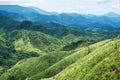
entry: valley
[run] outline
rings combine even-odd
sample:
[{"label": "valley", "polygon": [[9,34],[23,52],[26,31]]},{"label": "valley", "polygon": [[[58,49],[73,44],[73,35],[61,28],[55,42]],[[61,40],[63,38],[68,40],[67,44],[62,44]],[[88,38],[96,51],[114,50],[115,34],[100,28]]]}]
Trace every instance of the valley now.
[{"label": "valley", "polygon": [[99,16],[93,15],[86,15],[74,13],[52,13],[33,7],[25,7],[17,5],[0,5],[0,80],[119,80],[120,78],[120,14],[113,13],[111,12],[104,15]]}]

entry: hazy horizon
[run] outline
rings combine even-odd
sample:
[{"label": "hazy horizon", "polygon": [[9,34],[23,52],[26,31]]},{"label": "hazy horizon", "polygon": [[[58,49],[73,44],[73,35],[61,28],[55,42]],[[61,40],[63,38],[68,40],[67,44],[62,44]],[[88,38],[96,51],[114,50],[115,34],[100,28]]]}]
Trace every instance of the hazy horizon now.
[{"label": "hazy horizon", "polygon": [[62,1],[54,0],[35,0],[37,1],[31,0],[10,0],[12,1],[6,0],[0,0],[0,5],[18,5],[28,7],[36,7],[43,10],[50,12],[66,13],[72,13],[87,14],[94,14],[98,15],[105,14],[109,12],[120,13],[120,0],[75,0],[77,1],[71,0],[60,0]]}]

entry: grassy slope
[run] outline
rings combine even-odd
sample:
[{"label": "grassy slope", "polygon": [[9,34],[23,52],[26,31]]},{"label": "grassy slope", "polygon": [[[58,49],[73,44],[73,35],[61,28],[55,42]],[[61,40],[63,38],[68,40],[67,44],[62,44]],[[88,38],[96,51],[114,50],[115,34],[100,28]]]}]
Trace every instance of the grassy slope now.
[{"label": "grassy slope", "polygon": [[40,54],[44,53],[42,51],[38,49],[33,47],[33,46],[29,41],[29,39],[25,41],[24,42],[23,38],[20,38],[20,39],[14,42],[15,48],[18,52],[19,51],[29,52],[27,53],[31,52],[35,52],[39,54]]},{"label": "grassy slope", "polygon": [[[51,78],[45,79],[43,80],[118,80],[120,79],[119,75],[120,77],[119,71],[120,73],[120,57],[119,59],[120,55],[120,41],[118,38],[117,40],[111,41],[108,43],[100,47],[99,47],[86,56],[82,58],[81,58],[71,65],[65,69],[55,76]],[[117,46],[116,48],[116,44],[118,44]]]},{"label": "grassy slope", "polygon": [[[82,49],[77,49],[73,52],[65,51],[59,52],[59,51],[46,55],[36,58],[32,58],[25,60],[23,60],[19,62],[5,73],[0,77],[0,79],[1,79],[5,80],[10,78],[13,77],[16,79],[18,79],[22,80],[23,78],[25,79],[27,77],[31,77],[35,79],[35,80],[40,78],[41,77],[41,78],[48,77],[52,76],[56,74],[74,62],[80,58],[81,58],[88,54],[87,50],[85,50],[89,48],[84,48]],[[92,50],[96,49],[96,48],[101,46],[109,41],[110,40],[108,40],[98,43],[95,44],[90,46],[90,50]],[[43,75],[39,76],[38,75],[42,74]],[[84,54],[81,53],[85,52],[84,53]],[[53,72],[53,74],[50,73]],[[70,55],[71,54],[73,55]],[[69,55],[71,56],[68,56]],[[69,57],[66,57],[67,56]],[[65,57],[67,58],[64,58]],[[62,59],[64,60],[61,60]],[[66,66],[63,66],[64,65]]]},{"label": "grassy slope", "polygon": [[120,72],[119,74],[120,70],[120,52],[118,53],[119,52],[115,52],[113,53],[109,56],[104,59],[93,68],[92,67],[92,71],[91,69],[83,79],[84,80],[88,79],[93,80],[93,79],[96,80],[96,79],[101,80],[107,80],[105,79],[112,80],[119,80],[120,78]]},{"label": "grassy slope", "polygon": [[14,66],[10,69],[4,74],[0,77],[0,79],[5,80],[9,79],[9,78],[13,77],[16,78],[12,80],[19,80],[17,79],[24,80],[26,77],[34,75],[44,70],[60,60],[66,56],[71,54],[72,53],[68,51],[66,52],[64,51],[60,52],[62,51],[58,52],[59,51],[56,52],[47,54],[40,57],[33,58],[25,59],[19,62]]},{"label": "grassy slope", "polygon": [[9,36],[10,36],[11,39],[9,40],[12,40],[15,46],[15,49],[18,50],[23,50],[27,52],[31,52],[31,51],[40,53],[40,52],[44,51],[45,52],[53,51],[61,46],[61,41],[56,38],[53,37],[37,31],[33,31],[23,30],[15,30],[17,31],[12,31]]},{"label": "grassy slope", "polygon": [[[79,48],[75,50],[74,50],[73,54],[70,55],[61,60],[48,68],[44,71],[39,73],[38,74],[33,76],[29,79],[34,80],[41,78],[49,77],[53,76],[61,71],[76,61],[81,58],[82,58],[88,54],[89,54],[88,49],[88,47],[83,47],[85,48]],[[90,51],[92,51],[96,49],[96,48],[101,46],[107,43],[108,41],[109,43],[109,40],[105,40],[107,41],[104,41],[94,44],[90,46],[89,47]]]},{"label": "grassy slope", "polygon": [[[97,48],[96,45],[95,48],[89,47],[83,48],[82,50],[78,48],[78,49],[73,52],[67,51],[57,51],[54,53],[47,55],[45,55],[41,57],[26,59],[23,58],[24,60],[21,61],[9,70],[8,69],[8,74],[7,71],[5,77],[3,73],[4,78],[0,78],[2,79],[14,79],[16,80],[17,78],[21,79],[25,79],[27,77],[31,77],[28,79],[33,79],[44,78],[53,76],[61,71],[70,65],[74,63],[81,58],[81,59],[88,54]],[[11,41],[8,42],[13,42],[16,51],[22,51],[22,54],[25,54],[23,52],[27,53],[34,52],[38,54],[43,54],[42,50],[43,51],[46,52],[50,52],[55,50],[62,46],[63,46],[62,42],[59,40],[53,37],[40,32],[36,31],[37,28],[36,27],[35,31],[27,31],[30,29],[24,30],[22,30],[10,32],[10,33],[9,37]],[[63,41],[69,42],[68,40],[72,41],[73,37],[76,38],[78,37],[73,34],[79,35],[80,38],[85,37],[83,36],[87,35],[85,38],[89,40],[89,39],[94,39],[99,40],[99,37],[101,41],[101,37],[97,36],[100,34],[93,34],[91,38],[91,34],[87,34],[81,33],[80,35],[79,30],[77,34],[76,31],[77,30],[70,30],[70,33],[65,36],[67,37],[63,38]],[[19,24],[19,22],[12,21],[12,23],[10,19],[7,20],[7,22],[5,17],[2,17],[1,20],[3,24],[0,25],[1,26],[3,26],[0,28],[7,28],[8,30],[12,30],[16,29],[16,28]],[[12,53],[12,58],[20,60],[18,54],[22,59],[22,55],[21,56],[18,52],[17,54],[13,55]],[[2,32],[2,36],[1,35],[0,37],[1,41],[5,41],[9,38],[5,38],[5,39],[2,37],[4,35]],[[10,55],[10,59],[5,59],[11,61],[6,64],[13,62],[15,61],[11,59],[11,57]],[[56,32],[61,33],[61,30],[58,29]],[[0,49],[2,50],[6,45],[2,44],[3,48]],[[2,51],[7,51],[7,49],[9,50],[11,48],[8,48],[4,50]],[[49,30],[47,31],[44,28],[45,32],[50,32],[49,31]],[[19,27],[26,27],[26,25],[22,26]],[[62,34],[58,34],[57,36],[61,35],[62,37]],[[64,30],[63,33],[67,31],[63,29]],[[9,51],[7,53],[11,54]],[[37,69],[36,66],[36,65],[38,65]],[[24,56],[26,57],[28,54]],[[1,70],[2,72],[2,68],[1,66]],[[69,28],[68,31],[66,32],[69,32]],[[12,73],[14,74],[11,75],[11,73]],[[35,28],[35,27],[36,26],[32,27]],[[52,36],[54,34],[53,32]],[[13,48],[12,46],[11,50]],[[60,32],[57,31],[59,30]],[[40,27],[39,25],[38,27]],[[50,30],[52,32],[54,31],[52,31]],[[9,45],[8,43],[7,45]],[[30,57],[32,57],[31,55]],[[40,61],[40,65],[39,63]],[[88,77],[87,75],[86,77]],[[5,24],[7,25],[4,25]],[[11,26],[13,27],[10,27]],[[71,54],[73,55],[70,55]],[[38,70],[39,69],[41,70]],[[9,72],[10,70],[10,73]]]},{"label": "grassy slope", "polygon": [[9,31],[10,32],[0,29],[0,34],[1,32],[0,37],[0,66],[3,67],[3,68],[1,68],[0,75],[5,71],[1,69],[7,69],[11,67],[12,66],[16,64],[19,60],[28,58],[33,57],[40,56],[38,55],[43,55],[47,54],[44,52],[49,52],[55,50],[60,47],[62,46],[61,43],[61,41],[56,38],[53,37],[40,32],[34,31],[23,30]]}]

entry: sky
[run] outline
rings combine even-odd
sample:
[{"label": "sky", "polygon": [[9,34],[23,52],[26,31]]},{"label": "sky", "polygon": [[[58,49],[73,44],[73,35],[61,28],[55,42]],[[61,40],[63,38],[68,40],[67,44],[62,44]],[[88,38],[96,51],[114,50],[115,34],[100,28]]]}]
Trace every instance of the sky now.
[{"label": "sky", "polygon": [[57,12],[62,13],[64,12],[69,13],[73,13],[88,14],[95,14],[99,15],[104,14],[109,12],[113,12],[118,13],[120,14],[120,0],[0,0],[0,5],[5,5],[3,4],[12,5],[20,5],[28,7],[30,6],[35,7],[51,12]]}]

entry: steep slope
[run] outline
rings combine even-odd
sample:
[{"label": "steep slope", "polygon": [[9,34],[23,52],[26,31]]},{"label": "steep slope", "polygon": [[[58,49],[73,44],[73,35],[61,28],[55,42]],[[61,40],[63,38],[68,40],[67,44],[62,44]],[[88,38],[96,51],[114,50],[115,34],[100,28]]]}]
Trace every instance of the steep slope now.
[{"label": "steep slope", "polygon": [[0,34],[1,32],[0,37],[0,75],[6,71],[6,70],[10,68],[14,65],[19,61],[23,59],[26,59],[31,57],[35,57],[42,56],[46,54],[46,52],[49,53],[53,51],[54,51],[59,48],[63,45],[61,40],[57,40],[59,39],[53,37],[40,32],[34,31],[23,30],[7,31],[0,29]]},{"label": "steep slope", "polygon": [[79,48],[75,50],[72,54],[64,58],[58,62],[46,69],[46,70],[39,73],[31,77],[30,76],[30,80],[36,80],[40,78],[50,77],[55,75],[56,74],[60,72],[70,65],[74,63],[78,60],[89,54],[89,52],[94,50],[98,47],[100,47],[108,42],[109,42],[109,40],[105,40],[107,41],[100,42],[96,44],[94,44],[88,47]]},{"label": "steep slope", "polygon": [[[86,17],[82,15],[76,14],[66,14],[66,13],[55,15],[45,15],[37,13],[34,13],[34,10],[23,7],[18,9],[22,13],[16,13],[7,11],[0,11],[0,76],[0,80],[37,80],[47,78],[51,80],[73,80],[73,79],[77,80],[81,79],[86,80],[89,78],[90,80],[95,79],[93,80],[100,79],[112,79],[110,78],[117,80],[120,78],[119,75],[119,56],[120,38],[116,39],[111,39],[107,40],[94,44],[93,43],[97,42],[104,39],[114,37],[120,34],[119,28],[119,24],[120,20],[118,16],[113,18],[105,16],[96,16]],[[16,19],[20,20],[25,19],[24,21],[17,21],[10,19],[14,17],[14,19]],[[84,31],[79,30],[81,29],[76,29],[76,28],[80,28],[84,30]],[[18,8],[19,6],[14,5],[14,7]],[[11,11],[15,11],[14,10],[13,6]],[[119,30],[117,31],[113,31],[113,32],[110,30]],[[33,23],[35,22],[41,22],[39,23]],[[9,17],[3,16],[4,15],[6,15]],[[75,27],[75,28],[72,28],[72,26]],[[31,20],[31,21],[27,21],[27,20]],[[27,13],[24,12],[27,11]],[[69,25],[67,26],[64,25]]]},{"label": "steep slope", "polygon": [[[5,73],[0,77],[0,79],[4,79],[5,80],[10,78],[13,77],[13,78],[22,80],[25,79],[29,77],[30,79],[37,80],[40,78],[50,77],[58,73],[62,70],[66,68],[68,66],[73,63],[80,58],[81,58],[87,55],[88,53],[89,55],[88,48],[88,47],[84,48],[79,48],[71,52],[72,51],[57,51],[53,53],[49,54],[36,58],[32,58],[25,60],[23,60],[19,62]],[[110,41],[108,40],[106,41],[104,41],[97,44],[91,45],[90,48],[91,51],[95,50],[96,48],[101,46],[107,43],[108,42]],[[19,74],[20,73],[22,74]]]},{"label": "steep slope", "polygon": [[50,54],[50,53],[46,55],[39,57],[33,58],[25,59],[19,62],[14,66],[6,72],[5,71],[5,75],[3,74],[0,79],[6,80],[12,78],[12,80],[24,80],[28,77],[38,73],[45,70],[45,69],[49,67],[61,59],[70,54],[72,53],[67,51],[68,52],[63,51],[65,52],[61,51],[58,51],[53,53]]},{"label": "steep slope", "polygon": [[120,69],[120,57],[119,59],[120,55],[120,38],[113,40],[110,41],[106,44],[89,53],[89,54],[82,58],[78,60],[74,63],[62,71],[54,77],[46,80],[109,80],[107,79],[112,80],[118,80],[120,79],[119,75],[120,77],[119,71],[120,73],[119,67]]}]

